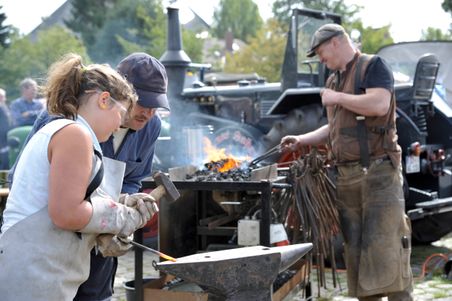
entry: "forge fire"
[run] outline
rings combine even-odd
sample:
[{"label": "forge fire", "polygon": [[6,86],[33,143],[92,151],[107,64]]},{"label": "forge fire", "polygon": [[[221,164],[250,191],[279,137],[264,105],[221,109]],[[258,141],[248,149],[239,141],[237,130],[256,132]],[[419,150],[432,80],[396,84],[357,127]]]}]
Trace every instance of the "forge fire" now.
[{"label": "forge fire", "polygon": [[206,155],[206,162],[203,167],[185,178],[188,180],[203,181],[246,181],[250,179],[251,173],[251,169],[248,167],[249,157],[238,157],[231,154],[227,154],[225,148],[216,148],[208,138],[204,138],[203,145],[204,143],[204,151]]}]

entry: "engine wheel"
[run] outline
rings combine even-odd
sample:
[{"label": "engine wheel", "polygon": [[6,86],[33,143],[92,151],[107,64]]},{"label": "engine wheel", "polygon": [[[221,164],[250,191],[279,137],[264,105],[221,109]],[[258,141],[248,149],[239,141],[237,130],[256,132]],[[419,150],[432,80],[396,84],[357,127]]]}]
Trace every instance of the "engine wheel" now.
[{"label": "engine wheel", "polygon": [[289,135],[298,135],[312,131],[327,123],[327,119],[323,114],[323,107],[319,104],[310,104],[292,111],[282,120],[276,121],[273,126],[267,134],[263,136],[263,140],[264,146],[268,149],[280,143],[282,137]]},{"label": "engine wheel", "polygon": [[243,156],[247,156],[253,158],[260,154],[264,149],[261,141],[262,133],[256,129],[248,127],[242,126],[230,126],[224,127],[219,129],[213,133],[213,144],[217,147],[226,149],[226,153],[234,155],[239,157]]}]

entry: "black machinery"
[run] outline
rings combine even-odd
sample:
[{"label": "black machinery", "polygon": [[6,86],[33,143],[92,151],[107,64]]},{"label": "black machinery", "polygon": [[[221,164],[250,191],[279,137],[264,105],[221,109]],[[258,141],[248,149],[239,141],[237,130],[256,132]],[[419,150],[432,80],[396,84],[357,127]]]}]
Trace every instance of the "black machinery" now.
[{"label": "black machinery", "polygon": [[[169,135],[161,138],[156,150],[156,169],[166,170],[170,167],[192,164],[194,159],[199,159],[203,138],[207,137],[218,147],[222,147],[234,154],[243,154],[254,157],[278,144],[284,135],[308,132],[326,123],[320,99],[320,91],[324,84],[329,72],[318,60],[305,57],[312,35],[323,23],[340,23],[342,19],[338,15],[307,9],[294,9],[288,34],[280,83],[268,83],[258,76],[253,78],[237,75],[233,77],[237,82],[223,87],[221,74],[207,74],[209,66],[201,64],[193,64],[182,48],[178,16],[178,9],[170,7],[168,11],[168,51],[160,58],[169,74],[169,97],[172,109],[168,120],[170,127]],[[396,44],[384,48],[378,53],[387,60],[393,69],[396,82],[395,88],[397,100],[397,127],[403,158],[407,212],[413,223],[413,239],[418,242],[427,243],[437,240],[452,230],[450,220],[452,216],[452,135],[446,134],[452,130],[452,110],[447,101],[452,84],[449,75],[452,42],[417,42]],[[199,71],[199,78],[187,77],[188,71]]]}]

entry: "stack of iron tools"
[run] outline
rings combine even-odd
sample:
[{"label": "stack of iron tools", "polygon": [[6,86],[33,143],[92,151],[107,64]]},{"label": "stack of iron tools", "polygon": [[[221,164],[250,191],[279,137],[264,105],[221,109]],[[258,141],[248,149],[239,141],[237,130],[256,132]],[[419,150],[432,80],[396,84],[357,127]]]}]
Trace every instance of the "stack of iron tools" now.
[{"label": "stack of iron tools", "polygon": [[312,148],[310,152],[298,160],[294,161],[290,168],[290,173],[289,177],[293,185],[294,201],[296,205],[300,227],[299,240],[306,242],[312,242],[314,246],[312,254],[317,265],[318,292],[320,296],[320,287],[326,287],[325,274],[325,259],[329,259],[333,276],[333,284],[335,288],[337,284],[336,261],[334,255],[333,237],[340,232],[338,213],[335,204],[335,186],[329,175],[329,171],[326,164],[326,155],[319,152],[318,148]]}]

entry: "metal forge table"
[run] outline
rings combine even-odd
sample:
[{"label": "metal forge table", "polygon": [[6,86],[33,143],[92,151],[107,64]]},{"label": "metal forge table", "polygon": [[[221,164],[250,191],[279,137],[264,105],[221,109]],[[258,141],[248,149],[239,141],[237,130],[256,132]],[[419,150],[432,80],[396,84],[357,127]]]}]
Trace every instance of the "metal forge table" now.
[{"label": "metal forge table", "polygon": [[[170,203],[165,200],[160,202],[159,221],[159,247],[160,251],[174,257],[179,257],[193,254],[187,252],[183,248],[175,253],[176,249],[185,243],[184,237],[178,233],[171,230],[178,224],[187,217],[189,220],[194,218],[197,224],[195,236],[201,238],[201,246],[205,244],[206,237],[211,235],[228,236],[235,231],[229,227],[218,227],[211,230],[204,226],[200,226],[197,222],[198,214],[206,200],[213,191],[226,191],[230,192],[253,191],[260,193],[261,197],[260,207],[261,211],[260,222],[260,244],[264,246],[270,246],[271,204],[272,189],[291,188],[291,184],[286,183],[286,177],[279,177],[273,180],[251,181],[242,181],[238,182],[228,181],[208,181],[203,182],[187,181],[173,181],[174,184],[181,193],[182,198],[174,203]],[[135,247],[135,294],[137,301],[143,301],[143,285],[142,281],[136,281],[136,279],[143,280],[143,254],[141,249]],[[156,187],[156,183],[150,178],[142,181],[143,189],[152,189]],[[142,243],[142,232],[138,230],[134,237],[137,242]],[[187,191],[195,194],[191,202],[183,197]]]}]

